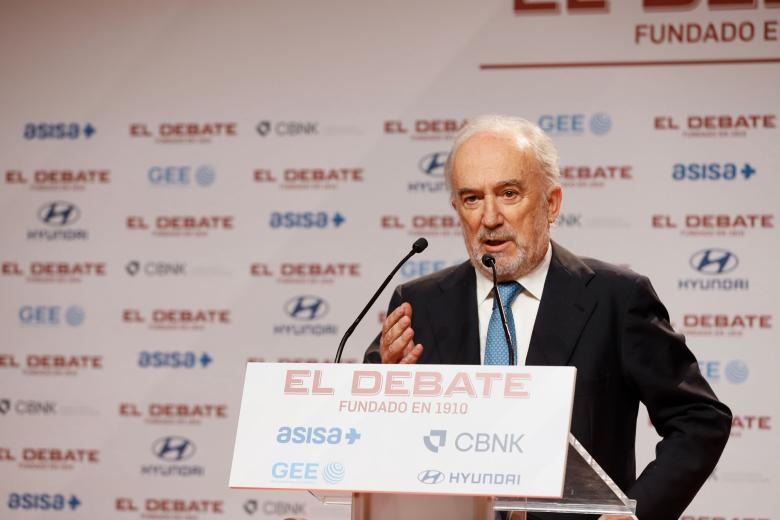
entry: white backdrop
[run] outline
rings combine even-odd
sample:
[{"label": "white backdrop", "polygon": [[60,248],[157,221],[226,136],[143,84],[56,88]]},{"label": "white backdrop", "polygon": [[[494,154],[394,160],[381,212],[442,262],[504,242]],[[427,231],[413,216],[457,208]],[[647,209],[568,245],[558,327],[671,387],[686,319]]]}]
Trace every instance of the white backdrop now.
[{"label": "white backdrop", "polygon": [[[780,251],[775,220],[779,165],[780,11],[775,0],[758,0],[748,9],[691,1],[684,8],[644,7],[642,0],[600,1],[223,2],[175,1],[67,2],[4,1],[0,6],[0,237],[0,325],[4,331],[0,359],[0,518],[147,518],[346,518],[346,509],[327,510],[304,495],[227,490],[227,481],[245,361],[330,361],[341,335],[377,285],[418,236],[428,237],[430,248],[404,268],[397,282],[464,260],[463,245],[443,188],[442,167],[454,131],[468,118],[487,111],[525,116],[551,132],[565,167],[564,211],[553,237],[573,251],[624,265],[650,276],[677,329],[683,331],[717,394],[732,408],[736,417],[731,441],[715,473],[687,511],[686,518],[770,519],[779,517],[776,420],[778,409],[775,257]],[[387,295],[371,311],[346,348],[345,359],[357,361],[377,330]],[[638,425],[640,467],[652,458],[655,435],[644,415]],[[528,10],[549,4],[558,10]]]}]

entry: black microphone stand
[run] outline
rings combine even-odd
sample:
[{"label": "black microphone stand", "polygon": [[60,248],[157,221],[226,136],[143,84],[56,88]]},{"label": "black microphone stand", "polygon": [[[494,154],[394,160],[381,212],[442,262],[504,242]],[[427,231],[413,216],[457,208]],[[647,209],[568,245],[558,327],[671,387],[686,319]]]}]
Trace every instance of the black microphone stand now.
[{"label": "black microphone stand", "polygon": [[422,252],[428,245],[426,238],[419,238],[414,243],[410,252],[401,260],[387,277],[352,324],[347,330],[342,338],[337,351],[334,363],[340,363],[342,354],[347,340],[352,334],[359,323],[395,274],[412,255]]},{"label": "black microphone stand", "polygon": [[494,296],[496,299],[498,304],[499,312],[508,348],[508,357],[510,366],[514,366],[515,364],[514,348],[500,295],[497,285],[497,275],[495,265],[495,259],[491,254],[486,254],[481,257],[482,264],[491,269],[492,273]]}]

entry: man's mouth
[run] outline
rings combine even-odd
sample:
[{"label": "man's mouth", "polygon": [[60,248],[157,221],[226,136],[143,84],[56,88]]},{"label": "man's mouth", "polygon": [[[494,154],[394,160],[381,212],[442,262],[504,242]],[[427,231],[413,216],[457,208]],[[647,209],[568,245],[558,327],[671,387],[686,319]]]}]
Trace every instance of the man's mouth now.
[{"label": "man's mouth", "polygon": [[501,251],[510,245],[510,241],[505,239],[489,239],[483,241],[483,245],[488,252],[497,252]]}]

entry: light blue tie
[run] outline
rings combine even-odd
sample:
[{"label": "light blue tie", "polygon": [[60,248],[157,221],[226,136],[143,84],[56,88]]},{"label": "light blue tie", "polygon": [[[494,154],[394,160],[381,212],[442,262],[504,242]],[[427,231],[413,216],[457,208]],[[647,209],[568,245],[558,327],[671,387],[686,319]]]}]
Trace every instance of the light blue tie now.
[{"label": "light blue tie", "polygon": [[[504,332],[498,307],[498,300],[494,297],[493,310],[490,319],[487,332],[484,365],[508,365],[509,361],[508,348]],[[511,309],[511,304],[514,299],[523,289],[517,281],[512,282],[503,282],[498,284],[498,289],[503,306],[514,349],[515,364],[518,364],[517,353],[517,345],[514,321]]]}]

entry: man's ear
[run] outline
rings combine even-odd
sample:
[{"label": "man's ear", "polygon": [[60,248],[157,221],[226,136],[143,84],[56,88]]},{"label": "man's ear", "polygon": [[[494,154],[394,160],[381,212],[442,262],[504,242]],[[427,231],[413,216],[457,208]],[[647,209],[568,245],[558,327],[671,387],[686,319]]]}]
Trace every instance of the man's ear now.
[{"label": "man's ear", "polygon": [[562,200],[562,190],[560,185],[555,185],[549,189],[547,197],[548,211],[547,219],[550,224],[554,223],[557,219],[560,212]]}]

